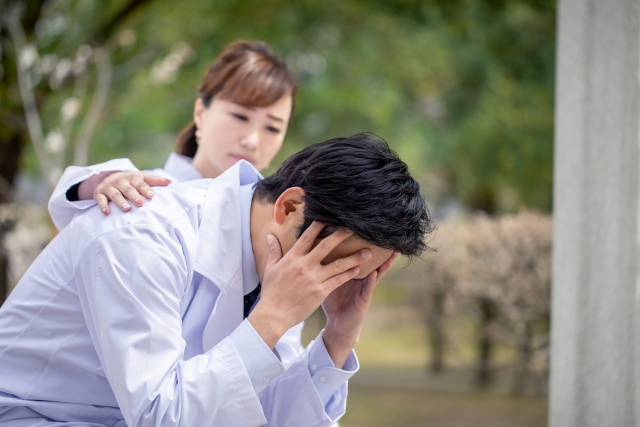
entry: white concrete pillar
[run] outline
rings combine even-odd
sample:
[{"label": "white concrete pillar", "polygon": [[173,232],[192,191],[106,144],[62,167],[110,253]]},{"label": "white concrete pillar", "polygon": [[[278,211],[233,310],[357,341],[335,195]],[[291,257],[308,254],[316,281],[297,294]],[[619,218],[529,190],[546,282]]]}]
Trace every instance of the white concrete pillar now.
[{"label": "white concrete pillar", "polygon": [[640,155],[640,0],[559,0],[556,79],[554,194],[554,233],[550,402],[549,427],[640,427],[640,207],[639,181]]}]

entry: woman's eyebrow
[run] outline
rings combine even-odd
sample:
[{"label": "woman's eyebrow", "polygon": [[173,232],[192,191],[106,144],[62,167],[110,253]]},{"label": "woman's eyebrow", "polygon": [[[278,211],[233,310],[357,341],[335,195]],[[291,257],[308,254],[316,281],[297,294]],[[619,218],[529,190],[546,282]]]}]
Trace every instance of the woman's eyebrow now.
[{"label": "woman's eyebrow", "polygon": [[273,114],[268,114],[267,116],[272,119],[276,121],[283,122],[284,122],[284,119],[283,119],[279,117],[271,115]]},{"label": "woman's eyebrow", "polygon": [[[275,116],[272,114],[268,113],[267,116],[273,120],[280,122],[284,122],[284,119],[280,117],[276,116]],[[256,109],[252,106],[247,106],[239,104],[238,105],[251,111],[255,111]]]}]

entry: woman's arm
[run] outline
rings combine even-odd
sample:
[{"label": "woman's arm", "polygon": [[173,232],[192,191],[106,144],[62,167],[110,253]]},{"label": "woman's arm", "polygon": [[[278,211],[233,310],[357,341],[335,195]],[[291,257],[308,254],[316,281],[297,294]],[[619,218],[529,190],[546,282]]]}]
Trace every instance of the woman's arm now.
[{"label": "woman's arm", "polygon": [[[117,172],[109,171],[95,175],[79,184],[78,183],[77,200],[88,200],[93,199],[98,205],[101,211],[106,215],[110,213],[109,204],[110,200],[123,211],[127,211],[132,208],[125,198],[139,207],[144,204],[143,196],[148,199],[152,198],[154,193],[150,186],[167,186],[171,181],[170,179],[138,171]],[[71,201],[69,197],[69,191],[67,191],[67,198]]]},{"label": "woman's arm", "polygon": [[[71,166],[66,169],[56,186],[49,201],[48,209],[53,222],[59,230],[66,226],[77,212],[93,207],[97,202],[93,197],[93,193],[97,186],[107,177],[119,171],[141,173],[129,159],[116,159],[103,163],[85,167]],[[154,174],[166,175],[165,183],[160,183],[156,185],[167,185],[171,178],[160,170],[153,170]]]}]

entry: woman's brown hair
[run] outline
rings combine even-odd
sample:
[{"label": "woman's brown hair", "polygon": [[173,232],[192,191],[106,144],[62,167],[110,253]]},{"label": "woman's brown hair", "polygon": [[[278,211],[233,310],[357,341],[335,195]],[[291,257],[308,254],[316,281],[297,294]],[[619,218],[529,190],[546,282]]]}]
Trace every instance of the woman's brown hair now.
[{"label": "woman's brown hair", "polygon": [[[296,83],[293,75],[283,60],[273,52],[266,43],[259,41],[251,42],[240,40],[229,44],[214,62],[207,69],[204,74],[202,83],[199,87],[199,96],[207,108],[215,97],[246,106],[264,107],[273,104],[288,92],[295,100],[296,90]],[[185,156],[194,157],[198,146],[195,136],[196,127],[193,121],[179,133],[176,143],[176,152]]]}]

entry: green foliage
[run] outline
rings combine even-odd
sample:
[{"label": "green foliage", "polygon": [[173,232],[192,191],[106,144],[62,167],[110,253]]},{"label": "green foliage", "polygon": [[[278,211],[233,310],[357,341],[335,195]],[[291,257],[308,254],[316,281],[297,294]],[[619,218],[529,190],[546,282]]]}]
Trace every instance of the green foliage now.
[{"label": "green foliage", "polygon": [[[112,58],[116,68],[111,99],[92,144],[90,161],[96,162],[127,155],[141,168],[159,167],[172,148],[173,138],[190,120],[202,72],[228,42],[240,38],[265,40],[288,60],[300,80],[300,94],[285,145],[267,174],[290,154],[307,145],[327,138],[370,130],[385,138],[427,185],[424,192],[432,199],[456,198],[471,207],[493,212],[512,211],[524,206],[547,210],[551,208],[555,2],[551,0],[327,0],[322,2],[303,0],[189,1],[151,0],[120,23],[118,28],[135,30],[136,40],[132,46],[115,48]],[[69,30],[43,49],[71,56],[79,41],[90,36],[93,26],[119,9],[120,2],[49,0],[64,7],[69,18]],[[194,61],[183,65],[173,79],[157,85],[150,77],[152,68],[170,53],[176,42],[186,42],[198,53]],[[58,121],[60,103],[72,90],[65,88],[42,99],[45,124]],[[434,176],[441,185],[432,185]]]}]

